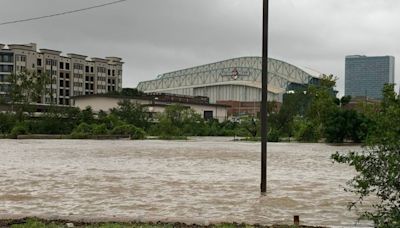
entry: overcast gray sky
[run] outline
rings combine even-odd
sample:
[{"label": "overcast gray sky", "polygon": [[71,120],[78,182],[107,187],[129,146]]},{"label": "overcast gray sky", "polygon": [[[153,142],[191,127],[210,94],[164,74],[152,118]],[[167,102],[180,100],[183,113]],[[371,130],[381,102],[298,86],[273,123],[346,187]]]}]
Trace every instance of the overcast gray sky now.
[{"label": "overcast gray sky", "polygon": [[[171,71],[241,56],[261,56],[261,40],[262,0],[129,0],[120,4],[64,16],[12,25],[0,26],[0,44],[37,42],[39,48],[57,49],[66,53],[80,53],[94,57],[117,56],[124,58],[124,87],[135,87],[139,81],[154,79],[157,75]],[[339,77],[338,86],[339,91],[343,91],[344,77],[344,59],[346,55],[355,54],[400,56],[400,0],[270,0],[270,56],[297,65],[309,67],[323,73],[333,74]],[[110,2],[112,0],[0,0],[0,22],[44,15]],[[396,72],[396,83],[399,78]]]}]

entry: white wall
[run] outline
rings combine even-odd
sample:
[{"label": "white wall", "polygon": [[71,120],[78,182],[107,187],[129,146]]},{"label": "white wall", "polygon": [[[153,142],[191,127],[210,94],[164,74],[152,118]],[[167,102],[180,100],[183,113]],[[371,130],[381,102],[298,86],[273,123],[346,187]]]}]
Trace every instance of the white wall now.
[{"label": "white wall", "polygon": [[[101,110],[108,112],[110,109],[118,107],[118,103],[123,100],[119,98],[110,97],[92,96],[85,97],[80,97],[74,100],[74,106],[84,110],[88,106],[92,107],[94,112],[98,112]],[[225,107],[209,105],[191,104],[183,104],[181,105],[190,106],[196,113],[200,114],[204,119],[204,111],[213,111],[213,117],[221,122],[227,119],[227,108]],[[148,104],[146,105],[150,105],[154,102],[150,100],[131,99],[131,102],[143,105]],[[160,112],[164,111],[164,108],[160,108],[159,106],[155,105],[153,108],[153,112]],[[169,105],[171,103],[159,101],[154,101],[157,104]]]}]

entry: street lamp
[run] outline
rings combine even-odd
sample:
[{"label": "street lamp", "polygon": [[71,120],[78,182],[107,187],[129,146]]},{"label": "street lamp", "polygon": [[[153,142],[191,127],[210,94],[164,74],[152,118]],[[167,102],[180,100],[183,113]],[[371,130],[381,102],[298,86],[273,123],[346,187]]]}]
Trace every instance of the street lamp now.
[{"label": "street lamp", "polygon": [[263,24],[262,47],[262,91],[261,114],[261,193],[266,193],[267,189],[267,111],[268,89],[268,30],[269,4],[269,0],[263,0]]}]

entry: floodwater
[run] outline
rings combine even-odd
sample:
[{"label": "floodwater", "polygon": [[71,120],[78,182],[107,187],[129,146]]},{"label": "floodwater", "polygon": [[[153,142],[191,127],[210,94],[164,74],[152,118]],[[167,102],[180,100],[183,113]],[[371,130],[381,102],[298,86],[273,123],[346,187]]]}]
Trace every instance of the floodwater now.
[{"label": "floodwater", "polygon": [[343,191],[346,182],[354,176],[354,171],[349,166],[331,163],[330,155],[337,151],[361,150],[359,147],[345,146],[338,147],[320,144],[276,143],[268,144],[268,192],[265,197],[259,193],[260,173],[260,144],[249,142],[233,142],[231,138],[211,138],[197,138],[187,141],[160,141],[156,140],[138,141],[119,140],[115,141],[63,140],[0,140],[0,218],[10,218],[31,216],[94,220],[150,220],[195,222],[204,224],[223,221],[228,222],[271,224],[293,224],[293,215],[299,215],[302,224],[311,225],[340,226],[355,226],[364,227],[372,224],[365,221],[357,221],[358,213],[347,210],[347,203],[355,199],[354,195]]}]

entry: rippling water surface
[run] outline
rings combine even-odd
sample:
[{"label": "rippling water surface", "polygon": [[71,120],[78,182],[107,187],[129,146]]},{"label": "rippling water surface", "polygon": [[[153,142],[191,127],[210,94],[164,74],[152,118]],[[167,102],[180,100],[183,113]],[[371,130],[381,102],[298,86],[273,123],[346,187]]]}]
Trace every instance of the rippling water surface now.
[{"label": "rippling water surface", "polygon": [[232,142],[230,138],[196,138],[189,141],[123,141],[57,140],[0,140],[0,218],[24,216],[38,216],[47,218],[52,216],[77,219],[115,219],[212,222],[217,221],[229,221],[268,224],[292,224],[293,215],[300,215],[302,223],[313,225],[346,226],[356,226],[358,215],[346,209],[347,203],[355,197],[343,191],[343,186],[354,174],[351,168],[344,165],[333,164],[329,156],[336,151],[360,150],[358,147],[343,146],[337,147],[320,144],[304,144],[290,143],[268,144],[268,194],[262,197],[259,192],[260,172],[260,143]]}]

